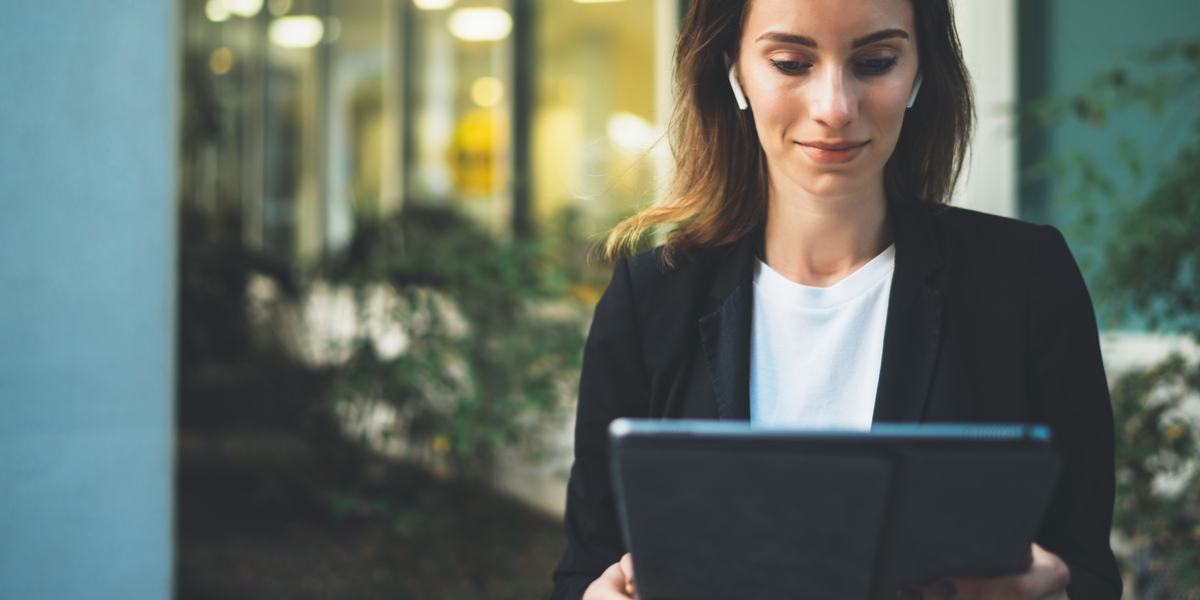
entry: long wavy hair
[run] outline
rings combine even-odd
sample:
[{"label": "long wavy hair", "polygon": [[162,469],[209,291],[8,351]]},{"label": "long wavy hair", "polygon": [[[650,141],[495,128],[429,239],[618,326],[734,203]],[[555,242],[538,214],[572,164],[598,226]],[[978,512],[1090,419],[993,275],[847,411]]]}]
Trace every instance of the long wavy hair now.
[{"label": "long wavy hair", "polygon": [[[608,236],[603,255],[611,261],[630,255],[659,226],[675,226],[666,237],[664,259],[669,262],[675,254],[691,255],[720,252],[765,223],[768,205],[766,160],[755,129],[753,110],[739,111],[729,85],[724,55],[736,58],[751,0],[693,0],[686,14],[675,52],[675,73],[678,95],[668,135],[675,166],[674,177],[664,200],[619,223]],[[972,92],[949,0],[912,0],[919,60],[923,77],[919,101],[906,111],[899,139],[884,169],[885,194],[891,201],[934,205],[947,204],[965,162],[974,123]]]}]

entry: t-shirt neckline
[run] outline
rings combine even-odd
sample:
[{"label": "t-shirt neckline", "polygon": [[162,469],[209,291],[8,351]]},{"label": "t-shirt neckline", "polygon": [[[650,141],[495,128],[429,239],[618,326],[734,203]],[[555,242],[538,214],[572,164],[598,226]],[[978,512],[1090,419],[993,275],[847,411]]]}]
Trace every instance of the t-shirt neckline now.
[{"label": "t-shirt neckline", "polygon": [[889,278],[894,270],[895,256],[894,243],[867,263],[848,276],[831,286],[823,288],[807,286],[793,282],[777,272],[760,259],[756,259],[754,282],[759,293],[772,300],[800,308],[821,309],[832,308],[848,302],[865,294],[876,286]]}]

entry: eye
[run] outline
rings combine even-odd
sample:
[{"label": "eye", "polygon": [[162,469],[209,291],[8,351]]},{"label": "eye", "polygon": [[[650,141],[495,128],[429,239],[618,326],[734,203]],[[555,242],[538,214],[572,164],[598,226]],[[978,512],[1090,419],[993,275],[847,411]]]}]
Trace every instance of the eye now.
[{"label": "eye", "polygon": [[810,64],[798,61],[778,61],[771,59],[770,62],[773,67],[786,74],[797,74],[808,68]]},{"label": "eye", "polygon": [[876,58],[874,59],[867,59],[858,61],[856,65],[861,72],[868,74],[881,74],[889,70],[897,64],[897,58]]}]

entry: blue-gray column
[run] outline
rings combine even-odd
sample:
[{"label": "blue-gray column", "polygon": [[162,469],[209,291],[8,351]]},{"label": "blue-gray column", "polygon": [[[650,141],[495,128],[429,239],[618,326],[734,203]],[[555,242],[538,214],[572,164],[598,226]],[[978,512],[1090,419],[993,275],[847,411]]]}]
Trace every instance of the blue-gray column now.
[{"label": "blue-gray column", "polygon": [[160,0],[43,0],[5,3],[0,18],[0,600],[78,599],[165,600],[171,596],[175,233],[174,178],[176,155],[176,2]]}]

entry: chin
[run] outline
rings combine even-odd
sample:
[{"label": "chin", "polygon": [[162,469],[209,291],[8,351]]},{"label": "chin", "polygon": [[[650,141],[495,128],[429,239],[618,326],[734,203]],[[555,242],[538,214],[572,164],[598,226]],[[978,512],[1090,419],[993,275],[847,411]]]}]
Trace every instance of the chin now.
[{"label": "chin", "polygon": [[832,200],[860,195],[869,188],[873,178],[867,177],[857,169],[850,171],[833,171],[815,172],[808,170],[793,179],[804,191],[816,197],[827,198]]}]

